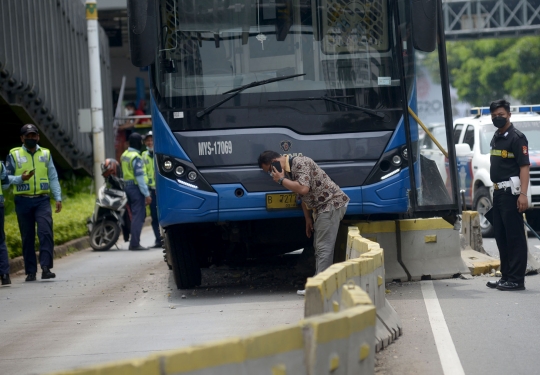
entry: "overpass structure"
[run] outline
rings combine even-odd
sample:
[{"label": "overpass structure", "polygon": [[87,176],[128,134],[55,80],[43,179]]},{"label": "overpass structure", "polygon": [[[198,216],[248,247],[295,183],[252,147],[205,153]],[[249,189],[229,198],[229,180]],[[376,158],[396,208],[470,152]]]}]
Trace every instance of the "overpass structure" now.
[{"label": "overpass structure", "polygon": [[[40,144],[50,149],[60,172],[72,169],[81,169],[92,174],[92,133],[80,133],[78,127],[78,109],[90,107],[90,82],[86,16],[84,0],[51,0],[41,1],[1,0],[0,5],[0,126],[2,141],[0,145],[0,159],[4,159],[10,148],[20,145],[19,130],[24,123],[34,123],[40,130]],[[114,136],[112,124],[113,114],[108,39],[101,29],[100,42],[104,116],[105,147],[107,156],[114,156]]]},{"label": "overpass structure", "polygon": [[443,13],[447,40],[458,40],[497,37],[504,37],[540,34],[540,0],[443,0]]}]

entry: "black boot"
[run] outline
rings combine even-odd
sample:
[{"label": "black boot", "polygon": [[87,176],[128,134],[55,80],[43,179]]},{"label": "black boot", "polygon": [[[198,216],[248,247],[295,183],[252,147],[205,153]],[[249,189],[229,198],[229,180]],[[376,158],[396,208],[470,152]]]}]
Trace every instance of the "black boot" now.
[{"label": "black boot", "polygon": [[51,279],[56,277],[55,273],[52,273],[49,268],[50,267],[44,266],[42,268],[42,274],[41,279]]},{"label": "black boot", "polygon": [[26,279],[24,280],[28,282],[32,281],[36,281],[36,274],[34,273],[28,273]]},{"label": "black boot", "polygon": [[1,276],[0,274],[1,284],[2,285],[7,285],[11,284],[10,275],[8,274],[2,274]]}]

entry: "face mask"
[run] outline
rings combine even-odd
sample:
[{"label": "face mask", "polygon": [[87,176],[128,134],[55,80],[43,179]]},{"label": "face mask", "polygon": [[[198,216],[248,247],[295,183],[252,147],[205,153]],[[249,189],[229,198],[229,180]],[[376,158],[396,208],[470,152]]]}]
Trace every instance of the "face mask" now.
[{"label": "face mask", "polygon": [[31,149],[35,148],[37,144],[37,140],[33,139],[25,139],[24,141],[24,145],[25,145],[27,149]]},{"label": "face mask", "polygon": [[492,121],[495,127],[501,129],[499,128],[503,128],[506,124],[507,122],[507,118],[500,116],[493,118]]}]

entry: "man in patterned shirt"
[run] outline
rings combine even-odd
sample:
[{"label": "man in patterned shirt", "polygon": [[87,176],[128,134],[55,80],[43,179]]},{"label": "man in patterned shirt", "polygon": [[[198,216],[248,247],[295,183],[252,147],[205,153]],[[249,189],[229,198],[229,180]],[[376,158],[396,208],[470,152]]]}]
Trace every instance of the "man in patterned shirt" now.
[{"label": "man in patterned shirt", "polygon": [[[306,234],[309,239],[314,231],[314,245],[316,261],[316,274],[320,273],[333,264],[334,248],[340,222],[345,214],[349,200],[349,198],[312,159],[304,156],[291,157],[287,155],[283,156],[273,151],[264,151],[258,158],[258,166],[271,175],[274,181],[291,191],[298,194],[302,201],[302,206],[306,222]],[[282,171],[281,173],[271,164],[276,161],[280,163]]]}]

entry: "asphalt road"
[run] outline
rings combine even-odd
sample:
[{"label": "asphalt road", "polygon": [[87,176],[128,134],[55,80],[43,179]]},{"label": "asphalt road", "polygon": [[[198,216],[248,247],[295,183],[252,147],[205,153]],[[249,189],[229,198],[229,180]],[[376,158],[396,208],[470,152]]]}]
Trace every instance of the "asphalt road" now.
[{"label": "asphalt road", "polygon": [[[386,286],[390,293],[386,296],[401,317],[404,335],[385,350],[377,354],[376,374],[381,375],[393,375],[476,374],[504,375],[511,374],[535,374],[540,372],[540,356],[538,356],[538,338],[540,334],[540,275],[526,276],[525,282],[527,290],[518,292],[504,292],[487,288],[486,282],[497,278],[482,276],[465,279],[437,280],[432,282],[439,302],[443,317],[436,317],[435,320],[446,325],[458,357],[457,361],[463,372],[454,372],[457,368],[443,370],[435,336],[440,334],[440,325],[433,329],[421,283],[427,282],[393,283]],[[540,241],[529,234],[528,242],[530,250],[536,258],[540,258]],[[498,250],[494,239],[487,237],[484,241],[484,249],[493,256],[498,257]]]},{"label": "asphalt road", "polygon": [[[251,264],[233,268],[225,266],[203,271],[203,286],[191,291],[173,289],[172,273],[163,261],[162,249],[134,252],[126,250],[127,244],[118,249],[105,252],[83,251],[55,261],[56,280],[48,281],[24,282],[24,275],[12,276],[12,287],[0,287],[0,373],[12,375],[21,374],[40,374],[114,360],[138,357],[158,351],[167,350],[218,339],[242,335],[283,324],[295,323],[303,317],[303,298],[295,294],[302,282],[300,278],[291,276],[295,261],[294,255],[272,259],[269,265]],[[153,239],[149,227],[144,229],[141,244],[153,244]]]}]

